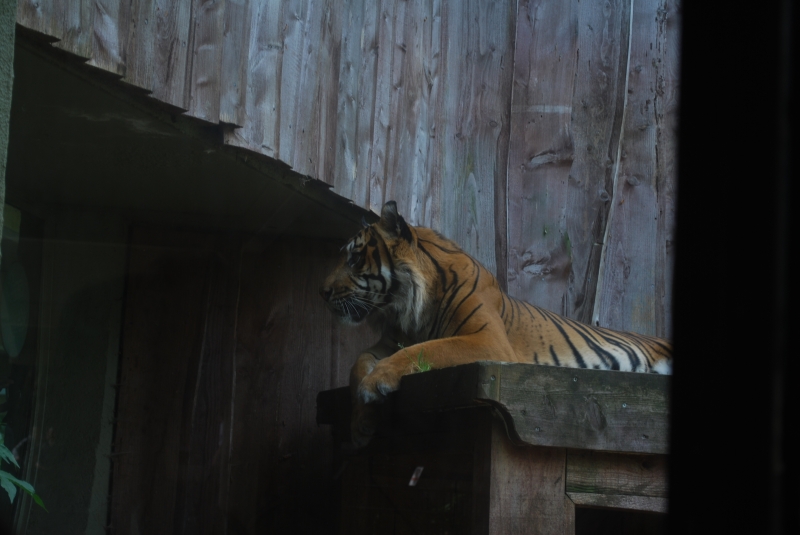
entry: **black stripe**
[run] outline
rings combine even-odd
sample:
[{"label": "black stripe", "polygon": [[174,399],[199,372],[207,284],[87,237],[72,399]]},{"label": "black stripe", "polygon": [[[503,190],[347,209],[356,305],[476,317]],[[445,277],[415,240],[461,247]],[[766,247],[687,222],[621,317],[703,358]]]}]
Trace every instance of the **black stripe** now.
[{"label": "black stripe", "polygon": [[550,352],[551,356],[553,359],[556,366],[560,366],[560,364],[557,356],[552,345],[550,345]]},{"label": "black stripe", "polygon": [[[563,329],[559,323],[554,322],[555,327],[558,329],[571,349],[576,360],[580,368],[586,368],[586,364],[582,356],[578,350],[574,345],[564,329]],[[552,344],[551,346],[551,354],[552,352]]]},{"label": "black stripe", "polygon": [[464,335],[467,336],[468,336],[479,333],[480,332],[488,325],[488,321],[487,323],[484,323],[479,329],[468,335]]},{"label": "black stripe", "polygon": [[465,318],[464,319],[458,327],[453,333],[452,336],[456,336],[460,330],[464,325],[472,316],[476,311],[482,307],[483,303],[481,303],[471,311],[469,315]]},{"label": "black stripe", "polygon": [[446,332],[451,322],[460,308],[464,303],[475,291],[480,278],[480,273],[479,270],[476,276],[475,276],[473,285],[471,289],[452,310],[450,317],[445,325],[443,325],[440,332]]}]

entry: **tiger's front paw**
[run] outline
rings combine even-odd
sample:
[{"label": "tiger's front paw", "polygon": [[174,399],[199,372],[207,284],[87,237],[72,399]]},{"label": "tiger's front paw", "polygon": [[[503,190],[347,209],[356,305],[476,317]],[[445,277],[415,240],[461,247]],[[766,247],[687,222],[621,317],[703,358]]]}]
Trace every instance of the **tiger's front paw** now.
[{"label": "tiger's front paw", "polygon": [[358,391],[359,399],[364,403],[382,402],[389,393],[398,390],[400,381],[403,373],[392,369],[390,366],[382,366],[383,362],[377,364],[372,372],[363,378],[359,386]]}]

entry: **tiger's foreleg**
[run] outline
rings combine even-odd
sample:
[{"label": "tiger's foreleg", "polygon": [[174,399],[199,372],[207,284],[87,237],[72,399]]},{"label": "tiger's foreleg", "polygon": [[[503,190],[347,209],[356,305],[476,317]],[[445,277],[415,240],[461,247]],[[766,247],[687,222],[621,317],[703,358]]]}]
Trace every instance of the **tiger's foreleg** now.
[{"label": "tiger's foreleg", "polygon": [[380,360],[392,355],[397,346],[392,336],[385,331],[380,340],[373,346],[362,352],[351,369],[349,382],[351,395],[351,442],[357,447],[366,446],[375,432],[379,417],[378,408],[373,405],[368,405],[361,401],[358,394],[358,389],[364,378],[372,372]]},{"label": "tiger's foreleg", "polygon": [[363,377],[357,391],[358,400],[365,404],[381,401],[390,393],[397,390],[403,376],[420,371],[420,364],[428,364],[432,370],[484,360],[509,361],[517,360],[503,330],[501,335],[494,336],[490,333],[484,333],[433,340],[413,345],[375,363],[370,372]]}]

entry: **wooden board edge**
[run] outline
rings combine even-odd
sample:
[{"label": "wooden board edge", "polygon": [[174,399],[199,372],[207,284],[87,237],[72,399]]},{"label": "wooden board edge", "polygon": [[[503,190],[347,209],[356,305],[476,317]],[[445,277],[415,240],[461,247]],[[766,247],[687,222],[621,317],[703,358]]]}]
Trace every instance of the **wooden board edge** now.
[{"label": "wooden board edge", "polygon": [[659,497],[620,495],[590,493],[570,492],[566,492],[567,496],[577,506],[606,508],[624,510],[632,510],[659,513],[666,513],[668,509],[668,499]]}]

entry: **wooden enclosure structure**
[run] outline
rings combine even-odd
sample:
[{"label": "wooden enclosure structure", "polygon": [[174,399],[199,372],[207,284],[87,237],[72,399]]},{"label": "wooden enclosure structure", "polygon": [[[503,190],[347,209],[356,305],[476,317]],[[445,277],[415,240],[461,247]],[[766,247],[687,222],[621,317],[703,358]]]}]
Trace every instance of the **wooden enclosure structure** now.
[{"label": "wooden enclosure structure", "polygon": [[[665,513],[667,508],[668,396],[669,378],[665,376],[482,362],[403,377],[401,388],[384,407],[383,424],[367,449],[342,457],[340,534],[399,533],[506,534],[511,533],[576,534],[576,506]],[[348,387],[319,393],[317,400],[317,422],[330,425],[337,442],[348,443],[350,420],[350,393]],[[620,533],[663,533],[664,525],[651,515],[644,531],[624,530]],[[409,484],[416,469],[418,481]]]},{"label": "wooden enclosure structure", "polygon": [[238,1],[178,0],[167,2],[151,0],[19,0],[17,23],[56,40],[53,44],[181,112],[222,128],[225,144],[282,161],[299,173],[332,187],[336,193],[378,213],[383,202],[394,199],[409,223],[433,227],[456,241],[491,270],[513,295],[574,318],[612,328],[669,336],[672,227],[674,223],[675,138],[678,81],[679,5],[675,0],[610,0],[602,3],[554,0],[244,0]]},{"label": "wooden enclosure structure", "polygon": [[20,250],[31,285],[32,313],[25,353],[11,364],[15,379],[34,396],[11,411],[30,431],[23,473],[50,506],[47,516],[24,499],[13,514],[18,533],[48,533],[71,525],[76,533],[185,533],[330,532],[336,471],[330,434],[315,422],[316,393],[343,386],[357,350],[370,345],[370,333],[336,325],[316,294],[317,286],[361,216],[393,198],[408,222],[435,227],[485,264],[512,295],[582,321],[655,335],[669,335],[679,16],[677,0],[610,0],[604,3],[552,0],[172,0],[19,0],[17,7],[14,96],[12,100],[6,202],[21,213]]}]

